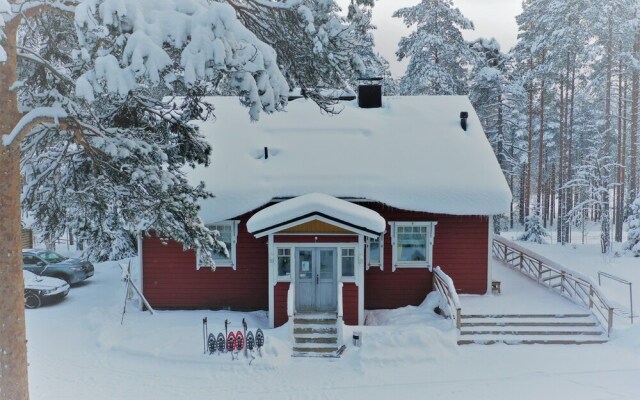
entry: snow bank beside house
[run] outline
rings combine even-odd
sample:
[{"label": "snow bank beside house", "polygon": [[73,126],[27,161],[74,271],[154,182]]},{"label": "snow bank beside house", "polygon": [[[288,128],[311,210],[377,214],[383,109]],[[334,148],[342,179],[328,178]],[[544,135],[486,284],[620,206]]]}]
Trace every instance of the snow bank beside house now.
[{"label": "snow bank beside house", "polygon": [[[286,111],[263,116],[259,123],[251,123],[237,98],[219,97],[208,99],[215,107],[216,119],[205,122],[196,122],[213,148],[211,166],[188,171],[189,180],[194,184],[203,181],[215,197],[201,202],[204,223],[212,223],[231,218],[260,207],[275,198],[287,198],[317,192],[340,198],[357,198],[378,201],[400,209],[462,215],[490,215],[508,211],[511,197],[507,184],[471,104],[466,96],[384,97],[382,109],[360,109],[355,101],[339,103],[343,110],[337,115],[323,115],[313,102],[301,99],[290,102]],[[469,114],[467,132],[461,128],[459,113],[466,110]]]}]

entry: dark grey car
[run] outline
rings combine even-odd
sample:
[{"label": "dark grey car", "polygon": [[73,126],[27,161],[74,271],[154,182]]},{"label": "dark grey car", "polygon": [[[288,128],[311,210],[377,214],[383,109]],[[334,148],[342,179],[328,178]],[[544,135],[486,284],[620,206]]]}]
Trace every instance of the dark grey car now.
[{"label": "dark grey car", "polygon": [[23,251],[23,269],[27,270],[37,275],[54,277],[65,281],[71,285],[82,281],[94,275],[94,267],[90,262],[74,258],[67,258],[55,252],[48,250],[28,249]]}]

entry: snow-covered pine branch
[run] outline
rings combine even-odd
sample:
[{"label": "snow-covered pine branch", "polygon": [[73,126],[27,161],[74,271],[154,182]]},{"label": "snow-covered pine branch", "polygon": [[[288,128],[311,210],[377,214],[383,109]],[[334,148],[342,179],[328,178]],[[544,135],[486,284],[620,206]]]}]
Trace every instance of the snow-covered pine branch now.
[{"label": "snow-covered pine branch", "polygon": [[251,0],[226,0],[236,11],[240,21],[254,32],[260,39],[274,48],[278,56],[278,60],[290,86],[300,88],[303,96],[313,99],[326,112],[334,112],[335,101],[326,96],[327,89],[345,89],[354,75],[360,76],[369,72],[366,67],[371,67],[378,73],[384,73],[381,60],[374,59],[371,49],[373,45],[369,32],[372,28],[367,8],[372,6],[371,0],[359,0],[351,3],[347,17],[338,14],[340,9],[334,0],[301,0],[291,1]]},{"label": "snow-covered pine branch", "polygon": [[[197,201],[210,195],[202,186],[191,187],[184,177],[184,167],[208,163],[211,149],[189,120],[212,118],[214,107],[202,99],[221,82],[227,83],[256,120],[261,112],[271,113],[284,107],[289,90],[288,81],[309,90],[305,93],[325,105],[320,89],[324,87],[342,88],[352,74],[357,50],[363,46],[356,32],[358,24],[338,15],[334,1],[304,0],[298,2],[179,0],[85,0],[74,8],[58,1],[28,3],[54,5],[26,18],[18,31],[18,81],[12,85],[17,94],[21,111],[58,107],[67,116],[60,126],[41,125],[24,138],[22,168],[26,184],[22,192],[23,210],[35,218],[36,228],[52,241],[68,229],[82,242],[92,259],[122,258],[135,252],[135,232],[152,232],[180,241],[187,248],[201,248],[205,257],[216,246],[210,231],[199,221]],[[357,0],[357,7],[370,7],[369,0]],[[68,6],[72,14],[53,9]]]}]

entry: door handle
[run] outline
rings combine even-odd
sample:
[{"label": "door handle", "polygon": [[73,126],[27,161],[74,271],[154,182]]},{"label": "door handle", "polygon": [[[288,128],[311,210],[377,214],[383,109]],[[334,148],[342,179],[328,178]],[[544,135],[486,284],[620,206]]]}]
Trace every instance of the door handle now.
[{"label": "door handle", "polygon": [[319,283],[319,276],[320,275],[316,274],[316,285],[320,284]]}]

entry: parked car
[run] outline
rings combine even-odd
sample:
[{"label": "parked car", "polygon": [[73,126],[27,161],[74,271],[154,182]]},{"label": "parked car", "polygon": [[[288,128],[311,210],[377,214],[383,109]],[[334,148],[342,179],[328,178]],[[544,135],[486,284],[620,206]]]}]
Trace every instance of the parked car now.
[{"label": "parked car", "polygon": [[43,276],[39,276],[26,270],[23,270],[25,307],[31,309],[40,307],[44,302],[65,297],[68,293],[70,289],[70,285],[63,280],[55,278]]},{"label": "parked car", "polygon": [[94,275],[94,267],[90,262],[74,258],[67,258],[55,252],[49,250],[25,249],[23,252],[23,269],[27,270],[37,275],[53,277],[64,280],[70,285],[83,281]]}]

